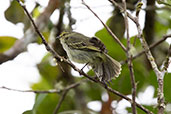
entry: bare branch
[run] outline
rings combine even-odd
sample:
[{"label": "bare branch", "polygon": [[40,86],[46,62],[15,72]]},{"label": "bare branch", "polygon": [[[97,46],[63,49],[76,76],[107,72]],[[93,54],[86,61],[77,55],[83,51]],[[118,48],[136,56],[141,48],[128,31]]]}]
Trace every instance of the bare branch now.
[{"label": "bare branch", "polygon": [[171,58],[170,60],[171,54],[171,44],[170,44],[168,52],[168,54],[165,61],[164,60],[164,64],[162,70],[161,70],[164,75],[165,71],[166,73],[169,66],[170,62],[171,64]]},{"label": "bare branch", "polygon": [[125,22],[125,26],[127,33],[127,51],[128,65],[130,73],[131,82],[132,88],[132,98],[133,102],[131,103],[132,109],[133,114],[136,114],[136,101],[135,103],[136,95],[136,88],[135,79],[133,67],[132,60],[132,54],[130,52],[130,47],[131,43],[130,45],[129,29],[128,19],[126,11],[126,6],[127,8],[126,3],[126,1],[124,0],[122,0],[124,9],[124,13],[125,17],[124,16]]},{"label": "bare branch", "polygon": [[[164,35],[163,38],[156,42],[150,45],[149,48],[150,50],[156,47],[162,43],[168,38],[171,37],[171,34],[167,34],[169,35]],[[140,56],[144,54],[145,52],[145,50],[144,50],[140,52],[139,53],[132,57],[132,59],[135,59]],[[124,64],[129,60],[124,60],[126,61],[122,61],[119,63]],[[147,50],[146,49],[146,51],[147,51]]]},{"label": "bare branch", "polygon": [[[149,46],[149,49],[152,49],[160,44],[168,38],[171,37],[171,34],[163,36],[163,38],[158,41],[154,43]],[[147,50],[143,50],[143,51],[134,56],[133,59],[134,59],[140,56],[146,52],[144,51],[148,51]]]},{"label": "bare branch", "polygon": [[82,0],[83,5],[84,5],[96,16],[94,17],[98,17],[97,18],[103,25],[109,33],[113,38],[122,48],[126,53],[126,48],[120,41],[117,37],[111,30],[99,17],[88,5],[83,1],[85,0]]},{"label": "bare branch", "polygon": [[153,55],[152,55],[147,43],[145,40],[145,38],[144,38],[142,30],[139,23],[139,19],[137,17],[136,19],[136,23],[135,23],[137,27],[138,31],[138,38],[139,38],[143,48],[144,48],[145,52],[146,55],[151,65],[153,70],[155,73],[157,77],[158,83],[158,114],[163,114],[164,112],[165,105],[164,100],[163,84],[163,80],[164,76],[159,70],[156,63],[154,58]]},{"label": "bare branch", "polygon": [[53,114],[57,114],[59,109],[61,106],[61,105],[65,98],[68,92],[68,90],[66,90],[62,92],[61,98],[60,98],[58,103],[55,109]]},{"label": "bare branch", "polygon": [[163,80],[164,76],[160,71],[158,68],[154,58],[152,54],[146,41],[145,40],[144,35],[143,37],[143,32],[139,23],[139,19],[137,17],[135,23],[136,24],[138,32],[138,38],[139,38],[143,48],[144,48],[145,52],[146,55],[152,67],[152,68],[156,75],[158,82],[158,114],[163,114],[164,112],[165,105],[164,100],[163,84]]},{"label": "bare branch", "polygon": [[14,89],[7,87],[4,86],[0,87],[0,89],[4,89],[12,91],[20,92],[24,92],[29,93],[27,92],[32,93],[37,93],[35,94],[39,93],[43,94],[48,93],[60,93],[66,90],[69,90],[78,86],[83,82],[88,81],[84,79],[85,80],[82,80],[79,82],[72,84],[65,88],[61,90],[54,89],[48,90],[24,90]]},{"label": "bare branch", "polygon": [[0,89],[4,89],[12,91],[20,92],[33,93],[43,93],[41,94],[48,93],[61,93],[61,90],[51,89],[53,90],[24,90],[14,89],[7,87],[3,86],[1,87],[0,88]]},{"label": "bare branch", "polygon": [[[136,24],[138,32],[138,38],[139,38],[143,48],[144,48],[145,52],[146,55],[151,65],[153,70],[155,73],[157,77],[158,85],[158,114],[163,114],[164,112],[165,105],[164,102],[163,84],[163,79],[164,75],[160,72],[155,61],[154,57],[152,55],[148,45],[146,41],[145,40],[144,35],[143,37],[143,32],[139,23],[139,19],[138,17],[134,17],[127,12],[128,17]],[[124,10],[123,7],[118,4],[113,0],[108,0],[111,2],[122,11]]]}]

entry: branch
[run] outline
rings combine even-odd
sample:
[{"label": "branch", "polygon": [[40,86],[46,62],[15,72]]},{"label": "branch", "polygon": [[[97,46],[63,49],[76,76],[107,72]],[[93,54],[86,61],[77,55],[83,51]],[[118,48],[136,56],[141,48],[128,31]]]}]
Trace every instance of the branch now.
[{"label": "branch", "polygon": [[162,74],[165,74],[165,71],[166,73],[168,68],[170,63],[171,63],[171,58],[170,60],[171,54],[171,44],[170,44],[167,56],[165,62],[164,60],[164,64],[163,67],[161,71],[162,71]]},{"label": "branch", "polygon": [[139,23],[139,20],[138,15],[135,19],[135,23],[137,27],[138,33],[138,38],[139,38],[143,48],[144,48],[145,52],[146,55],[152,67],[152,68],[156,75],[158,83],[158,114],[163,114],[164,112],[165,105],[164,100],[163,84],[163,80],[164,76],[160,71],[158,68],[154,58],[145,39],[143,35],[143,32]]},{"label": "branch", "polygon": [[[171,34],[167,34],[169,35],[164,35],[163,38],[156,42],[150,45],[149,48],[150,50],[154,48],[164,42],[167,38],[171,37]],[[145,52],[146,51],[148,50],[142,50],[144,51],[139,52],[139,53],[132,57],[132,59],[135,59],[140,56],[144,54]],[[120,62],[121,64],[125,64],[128,60],[125,60]]]},{"label": "branch", "polygon": [[154,58],[153,55],[152,55],[147,43],[145,40],[144,35],[143,37],[143,32],[139,23],[139,19],[137,17],[136,19],[136,23],[135,23],[137,27],[138,31],[138,38],[139,38],[143,48],[144,48],[145,52],[146,55],[152,67],[152,68],[156,75],[158,83],[158,114],[163,114],[164,112],[165,105],[164,100],[163,84],[163,79],[164,75],[160,72],[158,68]]},{"label": "branch", "polygon": [[82,4],[86,6],[95,16],[96,18],[97,16],[97,18],[103,25],[109,33],[113,38],[121,47],[125,52],[127,51],[126,48],[120,41],[117,37],[111,30],[99,17],[88,5],[83,1],[85,0],[82,0]]},{"label": "branch", "polygon": [[81,81],[70,85],[67,87],[61,90],[62,89],[58,90],[57,89],[47,90],[22,90],[9,88],[4,86],[0,87],[0,89],[4,89],[12,91],[20,92],[33,93],[37,93],[35,94],[39,93],[43,94],[47,93],[51,94],[49,93],[60,93],[64,91],[69,90],[73,88],[75,88],[81,84],[83,82],[88,81],[86,80],[81,80]]},{"label": "branch", "polygon": [[33,93],[43,93],[41,94],[50,93],[61,93],[61,90],[55,90],[57,89],[49,90],[24,90],[14,89],[7,87],[4,86],[0,87],[0,89],[4,89],[12,91],[20,92]]},{"label": "branch", "polygon": [[[152,49],[160,44],[168,38],[171,37],[171,34],[163,36],[163,38],[158,41],[154,43],[149,46],[149,49]],[[133,57],[133,59],[134,59],[140,56],[146,52],[144,51],[148,51],[146,50],[144,50],[142,51]]]},{"label": "branch", "polygon": [[[144,48],[145,52],[146,55],[152,67],[152,68],[156,75],[158,83],[158,114],[163,114],[164,112],[165,105],[164,102],[163,84],[163,80],[164,74],[161,73],[158,68],[154,58],[152,55],[148,45],[146,41],[145,40],[144,35],[143,37],[143,32],[139,23],[139,19],[137,15],[137,17],[134,17],[127,12],[128,17],[136,24],[138,32],[138,38],[139,38],[143,48]],[[108,0],[112,3],[117,7],[119,8],[121,12],[124,11],[123,7],[115,2],[114,0]]]},{"label": "branch", "polygon": [[66,96],[68,92],[68,90],[67,90],[63,91],[63,92],[60,99],[59,100],[59,101],[55,109],[53,114],[57,114],[60,107]]},{"label": "branch", "polygon": [[[101,82],[102,81],[97,80],[92,77],[88,76],[86,73],[79,69],[73,64],[68,60],[63,57],[62,57],[55,52],[48,44],[45,39],[39,31],[34,22],[32,18],[23,4],[18,0],[18,2],[23,8],[26,13],[31,21],[35,30],[40,37],[47,50],[48,51],[58,60],[60,60],[66,63],[71,66],[71,67],[81,75],[82,75],[92,81],[96,83],[98,83],[108,91],[121,97],[122,98],[126,99],[127,101],[132,102],[132,100],[126,96],[115,90],[114,90],[111,88],[107,86],[105,86],[107,85]],[[153,113],[149,111],[149,110],[145,108],[141,105],[137,103],[136,104],[137,108],[138,107],[145,112],[150,114],[154,114]]]},{"label": "branch", "polygon": [[[164,102],[163,84],[163,80],[164,74],[161,73],[158,68],[154,58],[152,55],[147,43],[145,40],[144,35],[143,37],[143,32],[139,23],[138,15],[137,17],[134,17],[127,12],[128,17],[136,24],[138,32],[138,38],[139,38],[143,48],[144,48],[145,52],[146,55],[152,67],[152,68],[156,75],[158,83],[158,114],[163,114],[164,112],[165,105]],[[121,12],[125,10],[118,4],[113,0],[108,0],[111,2],[117,7],[119,8]]]},{"label": "branch", "polygon": [[127,33],[127,51],[128,65],[130,73],[131,82],[132,88],[132,98],[133,102],[131,103],[132,109],[132,113],[134,114],[138,113],[136,111],[136,101],[135,103],[136,95],[136,88],[135,79],[133,67],[132,60],[132,54],[130,52],[130,47],[131,43],[130,45],[129,29],[128,19],[126,11],[126,6],[127,8],[126,3],[126,1],[124,0],[122,0],[124,8],[124,12],[125,18],[124,16],[125,22],[125,26]]}]

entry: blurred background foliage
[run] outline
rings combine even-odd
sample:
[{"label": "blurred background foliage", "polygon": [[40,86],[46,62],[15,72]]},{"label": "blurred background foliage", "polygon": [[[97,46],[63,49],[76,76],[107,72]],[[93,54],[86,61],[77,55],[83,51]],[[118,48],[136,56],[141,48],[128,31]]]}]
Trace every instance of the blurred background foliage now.
[{"label": "blurred background foliage", "polygon": [[[97,84],[89,81],[83,83],[78,87],[73,89],[68,92],[65,99],[60,107],[59,114],[69,114],[77,112],[77,114],[89,114],[87,113],[95,114],[99,113],[104,114],[112,114],[111,105],[112,101],[117,101],[118,104],[122,99],[114,94],[108,93],[109,97],[106,101],[102,100],[103,93],[107,91]],[[48,53],[37,66],[38,69],[41,76],[41,80],[37,83],[32,84],[32,89],[35,90],[63,89],[67,86],[81,80],[85,77],[76,77],[71,73],[71,69],[68,65],[64,63],[60,63],[60,66],[64,69],[64,73],[59,66],[54,64],[52,55]],[[157,11],[155,0],[145,0],[147,6],[151,6],[156,8],[144,10],[146,13],[144,29],[144,34],[147,41],[149,45],[161,39],[163,35],[167,34],[171,27],[170,7],[163,5],[167,8],[160,8]],[[60,55],[66,57],[66,55],[59,42],[54,38],[59,35],[63,30],[68,29],[72,30],[74,24],[78,21],[72,17],[71,7],[69,6],[70,0],[62,0],[59,6],[56,10],[59,10],[60,14],[58,21],[54,25],[49,19],[47,26],[41,31],[47,40],[54,48]],[[137,84],[137,93],[142,92],[149,86],[153,86],[155,91],[153,98],[157,98],[157,81],[156,77],[144,55],[135,59],[133,62],[135,77]],[[25,111],[24,114],[52,114],[54,111],[56,106],[59,101],[61,94],[37,94],[36,96],[35,103],[32,110]],[[119,61],[123,61],[127,59],[126,55],[119,45],[116,43],[106,30],[105,27],[94,34],[105,44],[108,51],[109,55]],[[22,9],[15,0],[13,0],[8,8],[5,13],[5,16],[7,20],[15,24],[21,22],[19,23],[24,23],[24,32],[30,27],[30,23],[28,19],[24,13]],[[117,8],[114,8],[112,15],[106,23],[122,42],[125,46],[127,41],[124,37],[125,29],[124,24],[124,20],[123,16]],[[114,89],[126,95],[130,95],[132,90],[128,66],[127,64],[123,64],[122,69],[122,73],[116,80],[112,80],[110,86]],[[166,42],[164,42],[152,50],[157,62],[160,68],[167,54],[169,44]],[[12,47],[17,39],[17,38],[6,36],[0,36],[0,53],[4,52]],[[167,73],[164,78],[164,92],[166,104],[171,104],[171,89],[170,85],[171,81],[171,74]],[[142,51],[141,45],[138,39],[134,40],[136,36],[131,37],[132,48],[134,49],[133,54],[137,54],[138,52]],[[92,101],[100,101],[102,105],[100,112],[91,109],[87,107],[87,104]],[[34,18],[38,18],[41,12],[41,5],[37,4],[33,9],[31,13]],[[128,8],[131,12],[135,12],[135,5],[137,1],[129,0],[127,4],[128,4]],[[152,104],[148,105],[142,104],[147,108],[155,113],[157,105]],[[63,23],[64,15],[68,15],[68,23]],[[144,112],[137,108],[138,114],[144,114]],[[40,38],[37,38],[37,41],[35,43],[41,44]],[[94,74],[91,70],[87,73],[93,76]],[[130,107],[126,109],[128,112],[132,112]],[[166,113],[171,113],[171,109],[167,109]],[[169,0],[164,1],[169,4]],[[122,2],[119,0],[117,0],[117,2]]]}]

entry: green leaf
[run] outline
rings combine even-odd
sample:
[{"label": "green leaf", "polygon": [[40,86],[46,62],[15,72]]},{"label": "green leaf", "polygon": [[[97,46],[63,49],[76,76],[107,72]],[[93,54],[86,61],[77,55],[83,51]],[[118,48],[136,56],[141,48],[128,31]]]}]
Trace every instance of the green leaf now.
[{"label": "green leaf", "polygon": [[113,16],[112,17],[108,19],[107,24],[114,34],[120,39],[122,39],[124,35],[125,31],[125,27],[124,18],[122,14],[121,15],[120,11],[116,10],[113,11]]},{"label": "green leaf", "polygon": [[33,18],[37,18],[40,14],[39,7],[35,7],[37,8],[34,8],[33,13]]},{"label": "green leaf", "polygon": [[60,75],[60,71],[58,67],[52,64],[53,59],[51,55],[52,54],[47,53],[49,54],[45,55],[41,62],[37,65],[39,72],[41,76],[41,78],[39,82],[32,85],[32,88],[35,90],[41,90],[50,89],[54,88],[54,85],[56,82],[57,77]]},{"label": "green leaf", "polygon": [[0,36],[0,53],[1,53],[11,48],[17,39],[18,38],[7,36]]},{"label": "green leaf", "polygon": [[46,90],[54,88],[52,87],[54,86],[45,79],[46,78],[41,77],[40,81],[39,82],[32,85],[31,88],[34,90]]},{"label": "green leaf", "polygon": [[25,16],[24,12],[22,8],[18,3],[16,0],[13,0],[10,5],[10,6],[5,12],[5,16],[7,20],[15,24],[19,22],[23,22],[22,21]]},{"label": "green leaf", "polygon": [[59,98],[59,95],[55,94],[39,94],[36,99],[32,112],[34,113],[32,114],[52,114],[54,110],[56,105]]},{"label": "green leaf", "polygon": [[10,6],[5,12],[5,16],[7,20],[15,24],[20,23],[18,22],[23,22],[25,26],[25,30],[30,26],[30,22],[28,18],[27,16],[26,18],[26,16],[23,9],[22,8],[18,3],[16,0],[13,0],[10,5]]},{"label": "green leaf", "polygon": [[155,36],[159,38],[160,38],[165,34],[166,34],[169,28],[171,28],[171,24],[170,11],[161,11],[159,12],[158,12],[156,17],[157,17],[156,21],[155,22]]},{"label": "green leaf", "polygon": [[60,73],[60,71],[57,66],[53,65],[52,64],[53,59],[51,55],[49,54],[47,54],[42,60],[40,64],[37,65],[37,66],[42,77],[46,80],[48,80],[46,81],[53,85],[55,82],[57,78],[57,77]]},{"label": "green leaf", "polygon": [[[38,94],[36,98],[36,100],[34,106],[32,110],[33,114],[53,114],[53,113],[55,109],[57,104],[58,104],[60,97],[62,97],[61,94],[57,94],[56,93],[52,94]],[[62,103],[60,108],[58,112],[60,112],[68,110],[74,110],[75,108],[75,100],[73,99],[74,95],[73,97],[74,94],[73,93],[72,95],[70,90],[68,94],[67,92],[67,95]]]}]

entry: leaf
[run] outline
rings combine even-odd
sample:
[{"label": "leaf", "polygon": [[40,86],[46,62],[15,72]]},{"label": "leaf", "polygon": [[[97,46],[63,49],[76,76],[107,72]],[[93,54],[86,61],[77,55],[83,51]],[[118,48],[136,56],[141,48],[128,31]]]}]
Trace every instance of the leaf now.
[{"label": "leaf", "polygon": [[22,8],[18,3],[16,0],[13,0],[10,5],[10,6],[5,12],[5,16],[7,20],[15,24],[20,23],[18,22],[23,22],[25,26],[25,31],[27,27],[28,28],[30,25],[29,19],[27,18]]},{"label": "leaf", "polygon": [[37,18],[40,14],[39,7],[35,7],[33,11],[33,18]]},{"label": "leaf", "polygon": [[7,36],[0,36],[0,53],[1,53],[11,48],[14,44],[17,39],[18,38]]},{"label": "leaf", "polygon": [[[56,106],[58,103],[61,96],[61,94],[57,94],[55,93],[53,94],[38,94],[36,98],[36,100],[34,106],[32,110],[33,114],[53,114],[54,110],[55,110]],[[69,110],[74,110],[75,108],[75,100],[73,99],[74,95],[73,97],[74,94],[73,93],[72,95],[70,90],[68,94],[67,92],[67,95],[62,103],[58,112],[60,112],[65,111],[71,109]]]},{"label": "leaf", "polygon": [[155,37],[156,35],[159,39],[160,38],[165,34],[166,34],[169,28],[171,28],[171,24],[170,11],[162,11],[157,13],[157,18],[155,22]]},{"label": "leaf", "polygon": [[52,54],[47,53],[49,54],[45,55],[41,62],[37,65],[39,72],[41,76],[41,78],[39,82],[32,85],[32,88],[36,90],[41,90],[50,89],[54,88],[54,85],[56,82],[57,77],[60,75],[60,71],[57,66],[53,65],[53,63],[51,62],[53,59],[51,55]]},{"label": "leaf", "polygon": [[124,35],[125,31],[125,27],[124,18],[122,14],[121,14],[119,10],[114,10],[113,12],[113,16],[112,17],[108,19],[107,24],[114,34],[120,39],[122,39]]},{"label": "leaf", "polygon": [[53,59],[51,55],[49,54],[47,54],[42,60],[40,64],[37,65],[40,73],[43,78],[53,85],[57,78],[57,77],[60,73],[60,71],[57,66],[51,64],[53,63],[51,62]]},{"label": "leaf", "polygon": [[34,106],[32,110],[33,114],[52,114],[54,110],[56,105],[59,98],[59,95],[55,94],[39,94],[36,98],[36,100]]}]

